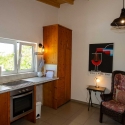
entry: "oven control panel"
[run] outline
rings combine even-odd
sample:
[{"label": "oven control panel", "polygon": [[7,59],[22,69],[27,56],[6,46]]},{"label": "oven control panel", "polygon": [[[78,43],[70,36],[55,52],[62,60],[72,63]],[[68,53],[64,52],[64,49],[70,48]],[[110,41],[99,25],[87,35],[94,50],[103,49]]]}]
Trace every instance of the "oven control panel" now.
[{"label": "oven control panel", "polygon": [[21,93],[28,92],[30,90],[27,88],[25,89],[20,90],[17,92]]},{"label": "oven control panel", "polygon": [[27,87],[16,90],[10,92],[10,96],[15,96],[13,95],[21,94],[26,92],[33,91],[34,87],[32,86],[28,87]]}]

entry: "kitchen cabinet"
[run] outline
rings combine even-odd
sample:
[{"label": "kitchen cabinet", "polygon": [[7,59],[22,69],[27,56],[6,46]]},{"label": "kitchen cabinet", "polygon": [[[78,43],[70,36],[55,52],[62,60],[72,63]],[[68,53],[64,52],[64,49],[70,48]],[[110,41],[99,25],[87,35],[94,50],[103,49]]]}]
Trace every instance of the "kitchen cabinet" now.
[{"label": "kitchen cabinet", "polygon": [[11,93],[8,92],[0,94],[0,124],[3,125],[10,125],[10,94]]},{"label": "kitchen cabinet", "polygon": [[[43,27],[43,42],[45,49],[44,57],[45,61],[45,64],[52,64],[57,65],[57,77],[59,77],[59,81],[58,79],[57,82],[53,83],[52,86],[50,84],[53,94],[54,92],[54,95],[49,97],[48,101],[53,104],[46,105],[48,104],[44,103],[44,105],[49,106],[55,108],[57,108],[71,99],[71,63],[72,45],[72,30],[69,29],[63,26],[56,24],[57,25],[52,25]],[[45,90],[46,87],[43,87],[44,94],[48,93],[49,90]],[[47,102],[46,101],[47,96],[46,98],[43,98],[43,102]],[[53,97],[54,101],[51,100]],[[42,85],[45,86],[47,85]]]},{"label": "kitchen cabinet", "polygon": [[44,84],[43,85],[43,99],[44,97],[43,105],[45,105],[53,108],[54,106],[54,94],[55,96],[54,89],[54,85],[56,81],[51,81],[49,82],[48,82]]}]

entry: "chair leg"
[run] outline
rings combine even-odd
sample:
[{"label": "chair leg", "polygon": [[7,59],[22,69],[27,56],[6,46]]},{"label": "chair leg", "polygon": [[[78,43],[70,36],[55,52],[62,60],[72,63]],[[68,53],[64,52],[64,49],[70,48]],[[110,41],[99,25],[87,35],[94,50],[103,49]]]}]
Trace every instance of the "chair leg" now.
[{"label": "chair leg", "polygon": [[101,124],[103,120],[103,116],[102,107],[102,103],[101,101],[100,110],[100,116],[99,121]]},{"label": "chair leg", "polygon": [[125,117],[123,115],[123,124],[121,125],[125,125]]},{"label": "chair leg", "polygon": [[99,122],[102,123],[103,118],[103,114],[100,110],[100,115]]}]

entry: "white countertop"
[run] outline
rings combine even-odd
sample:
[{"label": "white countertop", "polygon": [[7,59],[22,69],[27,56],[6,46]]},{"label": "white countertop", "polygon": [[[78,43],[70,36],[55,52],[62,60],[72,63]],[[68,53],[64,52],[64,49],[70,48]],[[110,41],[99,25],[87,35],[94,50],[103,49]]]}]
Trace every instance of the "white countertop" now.
[{"label": "white countertop", "polygon": [[21,79],[23,80],[33,82],[35,85],[43,83],[50,81],[56,80],[60,78],[55,78],[41,77],[33,77],[34,78]]},{"label": "white countertop", "polygon": [[54,78],[40,77],[32,77],[34,78],[21,79],[23,80],[31,82],[30,84],[26,84],[16,87],[18,86],[11,87],[3,85],[5,84],[0,85],[0,93],[3,93],[15,90],[26,87],[34,85],[37,85],[45,83],[51,81],[59,79],[60,78]]}]

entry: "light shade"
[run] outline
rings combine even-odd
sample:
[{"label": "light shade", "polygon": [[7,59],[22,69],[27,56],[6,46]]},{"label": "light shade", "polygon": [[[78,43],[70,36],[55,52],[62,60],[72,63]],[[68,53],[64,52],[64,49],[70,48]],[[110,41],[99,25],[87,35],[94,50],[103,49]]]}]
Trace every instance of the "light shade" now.
[{"label": "light shade", "polygon": [[120,28],[125,27],[125,13],[124,4],[124,0],[123,1],[123,10],[122,8],[120,17],[115,19],[111,24],[111,26],[118,27],[118,28],[122,27]]},{"label": "light shade", "polygon": [[121,13],[120,17],[115,19],[111,24],[111,26],[119,26],[117,27],[121,26],[125,26],[125,11],[124,7],[121,11]]}]

